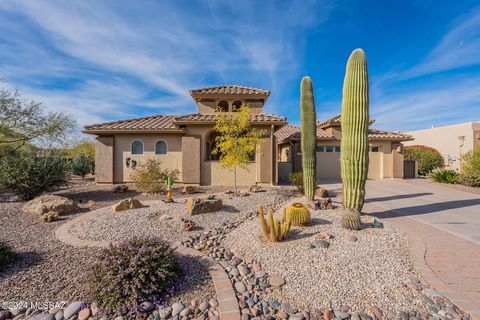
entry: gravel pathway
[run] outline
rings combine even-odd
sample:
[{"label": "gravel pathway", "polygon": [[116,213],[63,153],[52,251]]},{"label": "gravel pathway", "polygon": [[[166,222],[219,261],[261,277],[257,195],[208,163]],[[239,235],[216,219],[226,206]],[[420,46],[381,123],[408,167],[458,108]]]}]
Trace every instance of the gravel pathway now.
[{"label": "gravel pathway", "polygon": [[[13,196],[3,190],[0,195],[0,241],[7,243],[18,255],[17,259],[8,265],[4,271],[0,273],[0,302],[32,301],[37,302],[58,302],[63,301],[70,302],[78,300],[80,296],[80,278],[85,269],[95,261],[95,257],[102,251],[97,248],[77,248],[63,244],[55,238],[54,232],[60,225],[81,215],[83,212],[62,217],[62,219],[51,223],[36,223],[37,217],[32,214],[23,213],[21,209],[24,203],[15,201]],[[70,186],[54,193],[73,199],[82,206],[89,200],[95,201],[94,208],[109,207],[122,199],[134,196],[142,201],[149,201],[160,197],[144,195],[133,190],[126,193],[112,193],[109,186],[96,186],[92,181],[75,179]],[[185,271],[185,279],[179,283],[179,290],[170,301],[189,301],[202,297],[208,300],[215,292],[207,271],[200,265],[189,259],[183,259],[182,264]],[[218,192],[222,189],[211,189]]]},{"label": "gravel pathway", "polygon": [[[293,227],[289,240],[278,243],[266,243],[262,240],[258,219],[247,221],[227,235],[224,245],[237,255],[257,260],[268,273],[281,275],[287,281],[282,291],[287,301],[301,308],[306,308],[315,313],[329,307],[347,306],[353,311],[365,311],[372,306],[377,306],[384,310],[400,311],[423,310],[426,306],[417,293],[406,285],[419,277],[414,271],[405,237],[393,226],[386,223],[383,229],[370,228],[357,232],[343,229],[340,224],[340,213],[336,210],[312,211],[312,224],[307,227]],[[323,230],[334,237],[327,240],[329,248],[321,248],[324,243],[319,235]],[[363,217],[363,222],[371,222],[371,217]],[[358,240],[353,241],[352,236]]]}]

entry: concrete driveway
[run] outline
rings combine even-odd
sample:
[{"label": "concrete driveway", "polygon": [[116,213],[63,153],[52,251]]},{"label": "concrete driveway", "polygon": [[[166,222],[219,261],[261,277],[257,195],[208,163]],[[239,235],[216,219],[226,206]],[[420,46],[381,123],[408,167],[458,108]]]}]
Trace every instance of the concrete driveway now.
[{"label": "concrete driveway", "polygon": [[[421,222],[463,238],[480,245],[480,194],[478,194],[457,190],[421,179],[409,180],[389,180],[371,180],[367,181],[366,194],[366,202],[381,208],[392,211],[402,216],[407,216]],[[389,212],[375,212],[375,210],[369,214],[388,217]]]}]

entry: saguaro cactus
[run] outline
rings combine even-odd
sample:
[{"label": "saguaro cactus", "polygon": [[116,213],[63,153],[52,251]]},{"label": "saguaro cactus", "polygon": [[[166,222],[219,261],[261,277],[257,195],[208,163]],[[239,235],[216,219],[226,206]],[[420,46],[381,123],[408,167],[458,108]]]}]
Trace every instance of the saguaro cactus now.
[{"label": "saguaro cactus", "polygon": [[361,49],[355,49],[351,54],[347,63],[346,72],[344,80],[343,90],[341,124],[342,128],[341,151],[341,174],[343,185],[343,206],[347,211],[354,212],[359,215],[363,207],[365,194],[365,184],[368,172],[368,150],[369,102],[369,87],[368,80],[367,63],[364,51]]},{"label": "saguaro cactus", "polygon": [[304,192],[307,200],[313,200],[316,186],[316,114],[312,83],[311,78],[307,76],[302,78],[301,83],[301,95],[300,99],[301,119],[301,148],[302,154],[303,176]]}]

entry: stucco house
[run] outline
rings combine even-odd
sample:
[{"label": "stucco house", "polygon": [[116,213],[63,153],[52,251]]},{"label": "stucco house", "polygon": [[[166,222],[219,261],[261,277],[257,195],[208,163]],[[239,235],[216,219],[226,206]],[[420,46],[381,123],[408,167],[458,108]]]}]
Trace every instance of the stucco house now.
[{"label": "stucco house", "polygon": [[461,167],[461,156],[475,148],[480,147],[480,121],[475,121],[473,122],[469,122],[426,129],[407,132],[414,137],[413,141],[406,142],[405,145],[425,145],[437,149],[443,157],[445,167],[451,168],[459,171]]},{"label": "stucco house", "polygon": [[[245,104],[250,108],[252,126],[265,130],[266,134],[262,137],[255,156],[245,169],[238,169],[237,174],[238,184],[246,186],[254,184],[271,185],[288,178],[290,172],[301,171],[300,136],[300,128],[288,125],[286,117],[263,113],[263,108],[270,94],[268,90],[235,85],[220,86],[189,90],[197,108],[197,113],[178,115],[154,115],[140,118],[107,122],[85,126],[84,133],[96,135],[96,182],[102,184],[126,183],[131,182],[131,175],[135,167],[148,159],[160,159],[164,168],[180,170],[180,183],[196,185],[233,185],[233,175],[231,171],[221,167],[217,156],[211,153],[216,135],[213,129],[216,120],[215,109],[220,108],[226,112],[234,112],[235,107]],[[402,141],[412,140],[411,136],[399,133],[370,129],[370,137],[371,145],[369,175],[370,179],[395,178],[403,178],[403,171]],[[320,178],[340,178],[340,154],[341,120],[339,115],[317,125],[317,157],[318,163],[316,175]]]},{"label": "stucco house", "polygon": [[[392,132],[370,128],[369,131],[369,141],[370,145],[368,179],[397,178],[404,178],[404,172],[402,146],[402,142],[406,141],[413,140],[412,136],[398,132]],[[341,116],[339,115],[318,123],[316,132],[317,136],[317,179],[329,179],[340,178],[340,168],[341,120]],[[300,128],[294,126],[286,125],[277,130],[275,134],[277,139],[278,169],[278,174],[279,180],[286,180],[291,172],[295,172],[302,171],[302,165],[300,139],[301,140]],[[374,123],[374,120],[370,120],[370,124]]]},{"label": "stucco house", "polygon": [[236,85],[226,85],[192,90],[190,93],[197,107],[198,113],[179,115],[155,115],[141,118],[108,122],[85,126],[84,133],[96,135],[96,182],[106,184],[131,182],[131,174],[135,166],[147,159],[155,158],[162,161],[164,168],[179,169],[181,182],[185,184],[202,185],[233,185],[233,176],[231,171],[221,167],[217,157],[211,153],[215,138],[214,126],[216,117],[214,109],[219,108],[226,112],[233,112],[234,107],[244,104],[250,108],[252,126],[265,130],[267,134],[262,138],[255,156],[245,169],[237,170],[237,178],[241,185],[264,184],[276,184],[276,143],[274,134],[277,129],[287,124],[285,117],[263,113],[264,105],[271,91]]}]

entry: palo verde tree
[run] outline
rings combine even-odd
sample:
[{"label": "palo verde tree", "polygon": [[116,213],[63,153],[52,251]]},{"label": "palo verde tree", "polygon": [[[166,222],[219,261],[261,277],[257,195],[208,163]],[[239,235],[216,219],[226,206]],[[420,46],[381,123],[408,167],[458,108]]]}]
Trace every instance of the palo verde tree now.
[{"label": "palo verde tree", "polygon": [[237,193],[237,168],[247,168],[248,163],[255,154],[257,146],[262,135],[265,134],[265,130],[256,129],[251,127],[250,115],[250,111],[247,106],[243,105],[233,112],[223,112],[219,110],[216,111],[217,121],[214,130],[219,134],[215,139],[215,144],[211,153],[219,155],[219,159],[222,166],[233,170],[234,174],[234,192]]},{"label": "palo verde tree", "polygon": [[45,113],[44,108],[42,104],[22,99],[18,91],[0,88],[0,149],[13,151],[34,144],[60,142],[67,134],[73,130],[75,126],[75,122],[72,117],[61,112],[57,112]]}]

